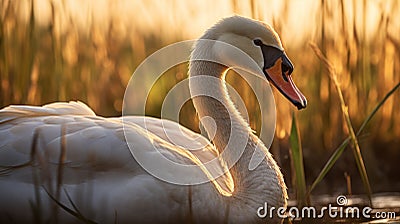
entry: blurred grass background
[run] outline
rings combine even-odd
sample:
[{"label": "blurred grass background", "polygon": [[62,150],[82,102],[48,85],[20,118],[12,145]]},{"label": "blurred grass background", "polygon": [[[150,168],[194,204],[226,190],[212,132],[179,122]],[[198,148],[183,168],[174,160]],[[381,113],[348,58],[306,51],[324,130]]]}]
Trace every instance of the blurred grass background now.
[{"label": "blurred grass background", "polygon": [[[308,46],[310,39],[317,44],[335,67],[354,127],[358,128],[368,114],[392,87],[400,82],[400,2],[395,0],[311,1],[298,1],[294,0],[274,1],[251,0],[247,1],[231,0],[207,1],[116,1],[40,0],[22,1],[0,0],[0,107],[12,104],[30,104],[39,105],[56,101],[80,100],[86,103],[98,114],[104,116],[121,116],[122,100],[126,85],[135,69],[148,55],[167,45],[181,40],[194,39],[221,18],[235,13],[265,21],[273,25],[280,35],[288,55],[295,66],[293,77],[298,86],[307,97],[309,104],[306,110],[296,113],[303,149],[306,181],[309,186],[334,150],[348,135],[340,109],[340,103],[327,71]],[[400,94],[398,90],[375,116],[359,140],[373,192],[388,191],[400,192],[400,178],[398,164],[400,157]],[[319,193],[347,192],[347,180],[351,177],[352,193],[365,193],[357,169],[351,150],[346,150],[342,157],[314,192]],[[292,105],[276,91],[277,117],[276,137],[271,149],[282,168],[290,190],[292,185],[291,166],[288,150]],[[174,84],[187,77],[187,66],[183,65],[169,71],[157,83],[151,94],[146,109],[148,115],[159,116],[162,100]],[[260,110],[251,91],[240,78],[228,74],[228,80],[243,97],[249,113],[252,129],[259,130]],[[198,124],[192,105],[188,101],[181,111],[181,123],[198,132]]]}]

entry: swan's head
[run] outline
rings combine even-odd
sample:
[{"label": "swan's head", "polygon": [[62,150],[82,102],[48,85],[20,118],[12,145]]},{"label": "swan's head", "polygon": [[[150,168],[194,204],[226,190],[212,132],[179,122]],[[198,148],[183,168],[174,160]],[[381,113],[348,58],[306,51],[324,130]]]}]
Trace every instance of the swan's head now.
[{"label": "swan's head", "polygon": [[262,22],[239,16],[232,16],[224,19],[209,29],[201,38],[214,40],[226,43],[235,46],[245,53],[256,62],[258,68],[253,68],[240,62],[244,60],[239,59],[237,54],[222,50],[214,46],[212,50],[214,54],[222,55],[223,59],[250,71],[264,76],[288,99],[299,109],[305,108],[307,103],[305,96],[299,90],[294,83],[291,76],[293,69],[293,65],[285,53],[282,44],[278,35],[271,26]]}]

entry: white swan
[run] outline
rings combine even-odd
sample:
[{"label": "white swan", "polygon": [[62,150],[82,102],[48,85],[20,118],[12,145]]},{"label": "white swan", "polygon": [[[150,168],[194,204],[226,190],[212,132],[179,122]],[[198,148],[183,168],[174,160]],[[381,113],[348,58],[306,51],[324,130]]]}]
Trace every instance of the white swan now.
[{"label": "white swan", "polygon": [[[146,153],[153,153],[151,149],[155,144],[161,152],[174,160],[184,163],[194,163],[188,157],[202,159],[218,156],[227,144],[231,128],[239,131],[238,138],[242,138],[247,142],[242,156],[227,174],[212,182],[190,186],[175,185],[161,181],[144,171],[132,156],[125,141],[121,118],[105,118],[96,116],[94,112],[84,104],[79,102],[59,103],[48,104],[42,107],[30,106],[9,106],[0,111],[0,223],[37,221],[42,222],[78,222],[78,217],[101,223],[186,222],[245,223],[275,221],[280,221],[275,214],[272,219],[262,219],[257,216],[257,209],[266,203],[277,208],[286,206],[287,194],[283,176],[268,150],[252,132],[248,125],[235,109],[224,89],[223,74],[227,67],[207,61],[191,61],[189,73],[190,77],[202,76],[215,77],[219,80],[205,86],[201,81],[191,80],[190,85],[192,94],[197,91],[212,91],[221,96],[228,106],[224,107],[222,103],[205,96],[198,96],[193,98],[194,105],[200,117],[209,116],[215,119],[217,130],[213,143],[174,122],[164,121],[164,128],[170,133],[181,129],[186,135],[180,135],[175,139],[181,146],[193,144],[204,144],[204,149],[188,156],[179,154],[180,147],[173,145],[161,130],[161,120],[153,118],[146,119],[149,135],[145,134],[141,117],[125,117],[125,130],[136,140],[132,145]],[[283,50],[279,37],[271,27],[260,22],[238,16],[234,16],[222,20],[207,31],[201,38],[221,41],[233,45],[247,53],[258,65],[262,74],[256,74],[267,78],[293,103],[300,109],[306,106],[305,98],[293,83],[290,75],[293,67]],[[204,45],[199,42],[192,51],[192,59],[202,58],[219,53],[210,45]],[[255,170],[248,170],[248,164],[257,144],[266,154],[265,160]],[[73,211],[78,211],[81,215],[72,215],[59,205],[54,204],[54,198]],[[210,124],[204,123],[206,130],[211,130]],[[224,169],[222,160],[220,169]]]}]

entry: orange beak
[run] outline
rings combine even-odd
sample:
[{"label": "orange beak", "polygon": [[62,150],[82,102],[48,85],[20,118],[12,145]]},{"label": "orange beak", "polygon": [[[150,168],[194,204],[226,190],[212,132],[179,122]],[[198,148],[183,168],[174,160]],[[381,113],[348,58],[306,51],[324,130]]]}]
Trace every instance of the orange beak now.
[{"label": "orange beak", "polygon": [[307,104],[307,101],[305,97],[296,86],[293,81],[290,74],[292,72],[288,70],[284,72],[282,68],[283,57],[280,57],[276,60],[274,65],[268,68],[264,68],[264,71],[267,78],[280,92],[296,106],[299,110],[305,108]]}]

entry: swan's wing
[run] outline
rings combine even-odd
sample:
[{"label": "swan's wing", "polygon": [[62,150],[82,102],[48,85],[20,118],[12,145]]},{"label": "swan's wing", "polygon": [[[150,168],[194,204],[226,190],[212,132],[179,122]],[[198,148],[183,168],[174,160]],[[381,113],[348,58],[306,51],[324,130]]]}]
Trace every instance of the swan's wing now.
[{"label": "swan's wing", "polygon": [[[44,107],[12,106],[0,111],[0,181],[0,223],[17,222],[21,219],[32,220],[33,214],[39,213],[43,221],[56,222],[51,219],[53,200],[48,196],[51,195],[68,207],[73,208],[67,197],[68,194],[74,203],[85,216],[90,217],[97,221],[103,222],[110,218],[112,222],[117,215],[120,222],[127,217],[136,220],[145,217],[154,216],[155,212],[147,208],[150,203],[157,203],[157,212],[168,211],[179,207],[183,197],[173,197],[174,194],[184,195],[179,188],[171,190],[173,185],[168,185],[145,172],[133,158],[125,141],[124,128],[136,139],[134,147],[144,150],[153,146],[149,139],[144,137],[140,127],[132,125],[123,127],[122,123],[114,119],[106,119],[94,116],[90,113],[75,115],[76,109],[82,112],[81,105],[56,104]],[[183,158],[163,148],[158,148],[167,158],[178,160]],[[75,218],[64,212],[64,216],[71,218],[76,223]],[[55,106],[62,108],[60,112]],[[148,150],[148,154],[155,153]],[[60,210],[60,206],[54,206]]]},{"label": "swan's wing", "polygon": [[[154,199],[161,210],[170,211],[180,206],[183,198],[175,195],[187,195],[184,188],[178,188],[158,180],[144,171],[133,158],[125,141],[124,130],[136,139],[134,147],[150,155],[156,151],[146,150],[153,148],[155,143],[159,152],[169,159],[189,164],[194,164],[191,159],[168,148],[173,146],[170,142],[164,141],[162,137],[149,133],[133,122],[123,125],[120,118],[107,119],[95,116],[93,112],[86,106],[80,103],[57,103],[42,107],[24,106],[11,106],[0,111],[0,195],[2,199],[0,203],[0,216],[5,217],[15,211],[32,211],[40,200],[42,205],[53,203],[47,194],[52,195],[71,207],[67,195],[68,194],[76,204],[80,205],[83,212],[91,217],[115,217],[114,211],[119,211],[119,218],[126,217],[141,216],[152,211],[145,210],[141,211],[138,205],[148,203]],[[94,214],[99,209],[99,205],[104,205],[105,214]],[[172,129],[178,125],[171,122],[168,127]],[[158,129],[154,118],[153,131]],[[60,193],[60,186],[67,191]],[[186,144],[188,140],[182,140],[181,144]],[[129,209],[136,209],[135,214]],[[186,131],[189,137],[192,132]],[[204,150],[210,152],[215,153],[211,150]]]},{"label": "swan's wing", "polygon": [[45,105],[41,107],[36,106],[16,105],[12,105],[2,109],[0,112],[0,124],[13,119],[20,117],[44,116],[57,115],[73,115],[92,116],[96,116],[94,112],[85,104],[79,101],[71,101],[68,103],[63,103],[59,102]]},{"label": "swan's wing", "polygon": [[[84,104],[79,102],[72,102],[68,103],[55,103],[46,105],[42,107],[32,106],[10,106],[0,110],[0,166],[15,166],[29,162],[32,158],[32,155],[41,154],[45,155],[47,160],[52,163],[59,163],[60,159],[61,151],[65,151],[65,157],[63,160],[66,166],[76,167],[91,163],[95,167],[107,170],[117,167],[131,166],[133,158],[128,149],[125,139],[124,130],[133,136],[135,148],[145,149],[153,147],[159,139],[150,133],[145,133],[141,127],[133,123],[123,125],[120,118],[104,118],[96,116],[93,111]],[[169,157],[173,157],[174,154],[165,149],[159,151]]]}]

